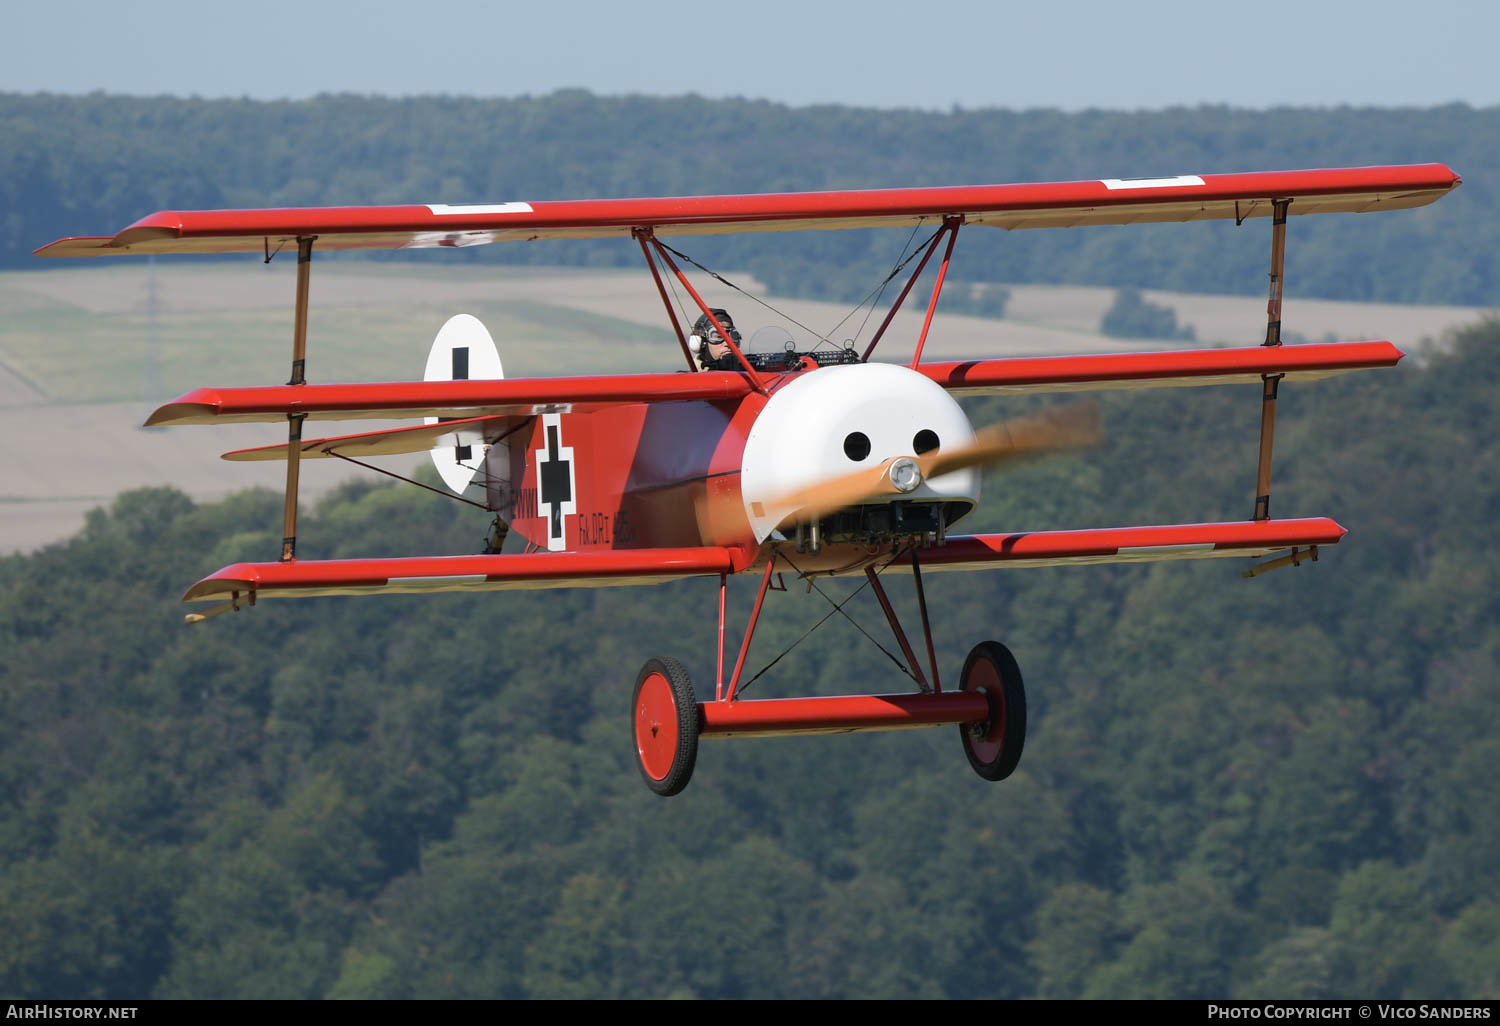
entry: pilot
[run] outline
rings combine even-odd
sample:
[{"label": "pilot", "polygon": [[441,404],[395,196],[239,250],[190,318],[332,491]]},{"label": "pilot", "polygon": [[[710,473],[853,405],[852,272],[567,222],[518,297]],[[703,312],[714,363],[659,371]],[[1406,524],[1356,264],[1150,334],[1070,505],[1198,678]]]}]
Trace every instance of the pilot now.
[{"label": "pilot", "polygon": [[[713,325],[708,315],[704,313],[693,325],[692,334],[697,342],[696,354],[703,370],[742,370],[741,366],[728,345]],[[741,341],[741,336],[727,310],[712,307],[712,314],[730,335],[737,346]]]}]

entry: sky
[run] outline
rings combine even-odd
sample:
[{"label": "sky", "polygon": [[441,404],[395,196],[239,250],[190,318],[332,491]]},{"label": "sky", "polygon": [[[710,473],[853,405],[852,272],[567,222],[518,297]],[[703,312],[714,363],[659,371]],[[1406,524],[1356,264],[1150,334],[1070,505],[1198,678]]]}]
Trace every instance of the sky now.
[{"label": "sky", "polygon": [[3,0],[5,33],[0,42],[0,91],[300,99],[326,92],[507,97],[578,87],[600,94],[737,96],[801,106],[826,103],[879,108],[1146,109],[1210,103],[1256,108],[1276,106],[1427,106],[1456,102],[1485,107],[1500,103],[1500,76],[1492,71],[1500,24],[1500,3],[1456,0],[1427,7],[1404,0],[1213,3],[1072,0],[1066,3],[942,0],[670,2],[521,4],[478,0],[368,0],[362,3],[274,0],[230,4],[211,0]]}]

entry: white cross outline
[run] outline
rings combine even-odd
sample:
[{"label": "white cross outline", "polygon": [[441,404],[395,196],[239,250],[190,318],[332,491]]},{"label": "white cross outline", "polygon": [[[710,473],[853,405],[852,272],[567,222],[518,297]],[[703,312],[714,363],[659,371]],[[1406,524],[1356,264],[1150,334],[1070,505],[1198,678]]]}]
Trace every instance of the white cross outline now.
[{"label": "white cross outline", "polygon": [[[566,548],[566,516],[576,514],[576,502],[577,492],[573,448],[562,446],[561,413],[544,413],[542,417],[541,444],[536,457],[537,506],[539,515],[546,521],[547,537],[547,550],[560,552]],[[558,461],[568,467],[570,499],[557,504],[562,528],[562,533],[554,538],[551,532],[552,503],[542,500],[543,465],[553,461],[548,457],[548,428],[556,428],[558,441]]]}]

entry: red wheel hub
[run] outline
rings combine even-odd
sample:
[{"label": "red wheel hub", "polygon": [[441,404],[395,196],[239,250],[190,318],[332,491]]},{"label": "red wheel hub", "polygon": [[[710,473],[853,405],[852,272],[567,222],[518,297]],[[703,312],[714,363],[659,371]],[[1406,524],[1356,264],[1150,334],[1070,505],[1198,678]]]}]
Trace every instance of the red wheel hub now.
[{"label": "red wheel hub", "polygon": [[993,762],[1000,754],[1004,744],[1006,721],[1004,689],[996,668],[988,659],[976,659],[962,683],[963,690],[982,691],[988,699],[992,713],[987,730],[982,734],[975,734],[973,730],[983,728],[984,724],[975,724],[965,739],[977,758],[984,762]]},{"label": "red wheel hub", "polygon": [[651,779],[662,780],[670,773],[678,753],[679,730],[677,706],[671,685],[661,673],[651,673],[640,686],[635,711],[635,736],[641,764]]}]

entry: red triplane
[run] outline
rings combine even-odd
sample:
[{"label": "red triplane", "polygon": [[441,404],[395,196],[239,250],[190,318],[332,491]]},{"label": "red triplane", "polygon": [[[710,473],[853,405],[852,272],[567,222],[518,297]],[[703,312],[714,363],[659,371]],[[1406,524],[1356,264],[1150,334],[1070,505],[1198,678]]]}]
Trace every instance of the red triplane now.
[{"label": "red triplane", "polygon": [[[700,736],[764,736],[957,724],[968,761],[983,778],[1001,780],[1016,767],[1025,737],[1025,695],[1017,663],[1002,645],[986,640],[970,651],[954,688],[942,688],[923,592],[923,571],[1286,553],[1251,566],[1246,576],[1309,558],[1347,533],[1330,518],[1271,520],[1268,497],[1278,384],[1395,364],[1404,354],[1385,341],[1292,345],[1280,341],[1286,215],[1408,208],[1436,201],[1461,182],[1446,165],[1426,165],[990,186],[715,197],[154,213],[112,237],[62,239],[37,251],[41,256],[298,252],[292,373],[286,386],[197,389],[156,410],[148,425],[289,421],[288,444],[229,453],[226,458],[288,460],[281,560],[228,566],[189,588],[185,601],[217,603],[190,623],[267,598],[653,584],[685,577],[718,578],[717,668],[712,701],[699,701],[683,665],[667,656],[647,660],[635,683],[631,714],[642,776],[658,795],[677,794],[692,774]],[[505,380],[490,337],[472,317],[451,319],[433,345],[424,382],[313,385],[303,376],[312,251],[464,246],[491,242],[614,236],[635,239],[656,284],[690,372]],[[922,353],[960,226],[1027,228],[1272,217],[1268,323],[1264,344],[1245,348],[922,363]],[[1097,415],[1089,404],[974,431],[954,396],[1254,382],[1263,406],[1254,514],[1243,522],[958,536],[951,530],[980,501],[980,465],[1095,440]],[[747,354],[723,312],[706,305],[661,237],[692,234],[924,225],[934,228],[898,298],[864,350],[818,344],[808,353]],[[366,456],[431,450],[446,484],[457,492],[481,485],[497,526],[488,551],[480,555],[324,561],[296,557],[296,506],[300,459]],[[919,689],[915,693],[751,700],[738,696],[748,651],[768,588],[777,574],[866,576]],[[939,249],[940,261],[914,355],[907,365],[868,362],[896,311]],[[759,592],[731,671],[725,674],[725,580],[736,573],[759,573]],[[900,567],[913,574],[928,659],[918,659],[881,585],[880,572]],[[301,437],[304,419],[426,418],[424,425],[311,440]],[[679,282],[698,309],[691,336],[670,300],[663,273]],[[693,356],[711,343],[734,369],[700,369]],[[526,539],[525,552],[498,553],[507,529]]]}]

